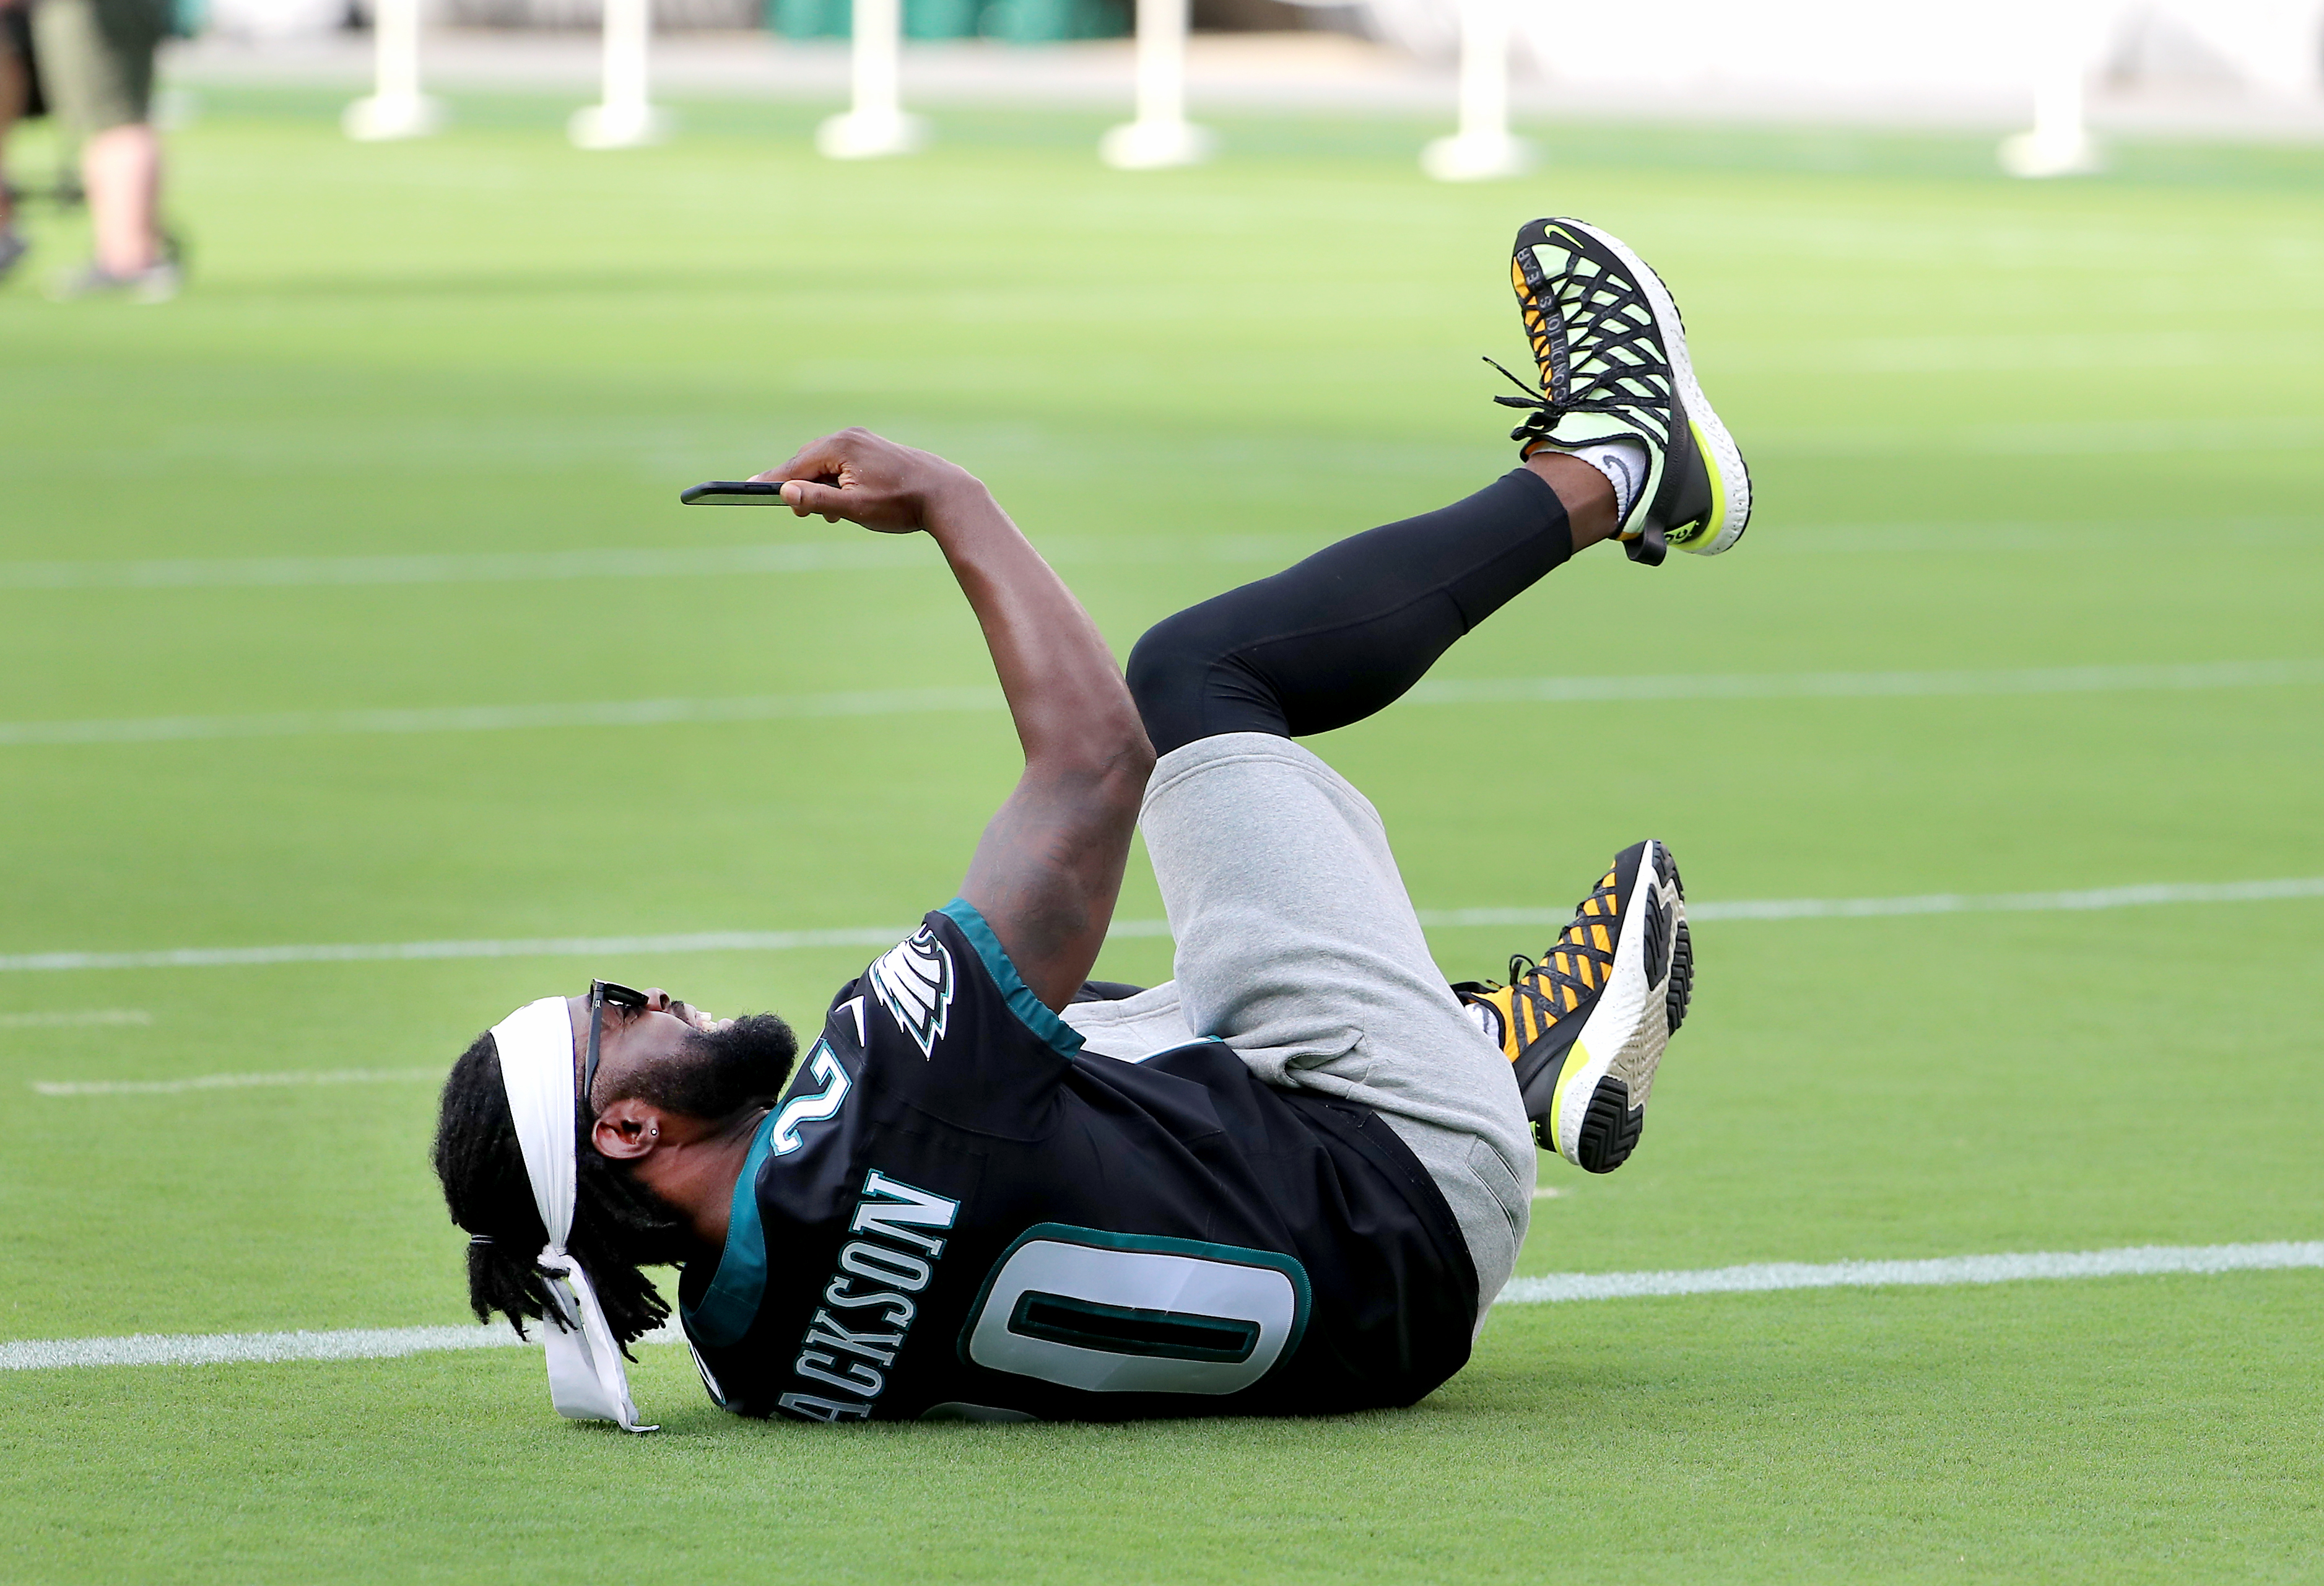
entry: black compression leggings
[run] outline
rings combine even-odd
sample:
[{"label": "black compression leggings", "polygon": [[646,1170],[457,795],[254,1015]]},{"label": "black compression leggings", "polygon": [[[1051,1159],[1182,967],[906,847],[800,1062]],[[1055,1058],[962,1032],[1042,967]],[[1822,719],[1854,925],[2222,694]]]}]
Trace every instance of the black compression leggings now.
[{"label": "black compression leggings", "polygon": [[1572,555],[1571,528],[1563,503],[1544,479],[1521,467],[1459,503],[1342,540],[1277,575],[1226,593],[1163,621],[1142,636],[1128,661],[1128,680],[1155,750],[1161,754],[1203,737],[1246,731],[1297,738],[1351,724],[1404,695],[1456,640]]}]

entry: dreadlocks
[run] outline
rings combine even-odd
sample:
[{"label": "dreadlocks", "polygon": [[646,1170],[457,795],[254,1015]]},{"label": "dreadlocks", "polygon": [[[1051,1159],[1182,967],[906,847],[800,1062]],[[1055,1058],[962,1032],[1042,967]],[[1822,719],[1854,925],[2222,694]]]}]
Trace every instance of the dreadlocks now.
[{"label": "dreadlocks", "polygon": [[[553,1314],[549,1276],[534,1263],[548,1237],[534,1201],[503,1083],[496,1043],[488,1032],[476,1039],[456,1063],[443,1090],[432,1159],[454,1223],[473,1235],[466,1254],[471,1307],[480,1323],[499,1311],[525,1337],[524,1318]],[[586,1114],[576,1107],[576,1198],[568,1250],[590,1274],[609,1324],[624,1347],[662,1323],[669,1309],[641,1267],[672,1264],[681,1245],[682,1225],[669,1211],[589,1144]]]},{"label": "dreadlocks", "polygon": [[[432,1159],[454,1223],[473,1236],[466,1253],[471,1306],[480,1322],[499,1311],[523,1337],[525,1319],[556,1315],[548,1274],[534,1260],[547,1241],[505,1091],[497,1044],[489,1031],[475,1040],[456,1063],[443,1090]],[[680,1263],[688,1249],[687,1224],[620,1166],[595,1149],[586,1107],[576,1106],[576,1194],[567,1250],[588,1272],[609,1325],[624,1347],[664,1322],[669,1307],[641,1268]],[[687,1051],[641,1067],[607,1102],[630,1094],[680,1112],[715,1120],[752,1104],[772,1105],[796,1058],[797,1039],[777,1015],[758,1013],[687,1037]]]}]

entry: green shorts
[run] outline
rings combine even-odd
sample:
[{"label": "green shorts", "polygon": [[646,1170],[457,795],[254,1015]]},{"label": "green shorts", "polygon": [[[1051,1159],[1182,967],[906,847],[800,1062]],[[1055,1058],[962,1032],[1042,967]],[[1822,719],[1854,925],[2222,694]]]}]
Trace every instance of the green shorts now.
[{"label": "green shorts", "polygon": [[148,121],[156,53],[171,25],[171,0],[32,0],[32,36],[45,95],[61,124],[85,138],[116,126]]}]

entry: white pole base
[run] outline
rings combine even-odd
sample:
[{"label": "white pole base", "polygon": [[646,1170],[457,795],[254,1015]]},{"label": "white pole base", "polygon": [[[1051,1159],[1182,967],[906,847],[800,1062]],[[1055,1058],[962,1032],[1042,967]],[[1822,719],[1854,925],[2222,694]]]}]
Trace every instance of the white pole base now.
[{"label": "white pole base", "polygon": [[1427,145],[1421,155],[1421,166],[1425,175],[1441,181],[1472,181],[1508,178],[1524,174],[1534,167],[1536,159],[1531,143],[1502,133],[1479,135],[1467,134],[1439,138]]},{"label": "white pole base", "polygon": [[640,147],[660,142],[669,135],[672,121],[668,112],[649,105],[599,105],[584,106],[572,115],[567,124],[568,139],[576,147],[586,150],[613,150]]},{"label": "white pole base", "polygon": [[926,146],[929,139],[929,125],[925,118],[899,111],[849,112],[829,116],[817,126],[815,141],[817,151],[827,158],[844,160],[877,158],[915,153]]},{"label": "white pole base", "polygon": [[426,136],[439,131],[447,118],[441,102],[420,95],[373,96],[350,102],[342,114],[342,129],[348,138],[357,141],[389,141]]},{"label": "white pole base", "polygon": [[1209,160],[1217,151],[1217,137],[1209,129],[1180,120],[1140,120],[1114,126],[1102,134],[1099,151],[1101,161],[1113,169],[1128,171],[1154,170],[1195,165]]},{"label": "white pole base", "polygon": [[2007,174],[2028,180],[2096,173],[2104,168],[2104,161],[2098,143],[2080,128],[2061,134],[2038,130],[2012,135],[2002,142],[1998,153],[2000,165]]}]

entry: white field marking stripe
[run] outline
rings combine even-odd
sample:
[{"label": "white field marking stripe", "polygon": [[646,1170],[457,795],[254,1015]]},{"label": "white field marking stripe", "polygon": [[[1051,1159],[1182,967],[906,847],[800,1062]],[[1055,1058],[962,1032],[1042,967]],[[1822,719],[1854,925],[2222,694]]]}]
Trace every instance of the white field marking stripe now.
[{"label": "white field marking stripe", "polygon": [[2126,691],[2207,689],[2324,683],[2324,659],[1987,669],[1687,675],[1423,680],[1405,697],[1412,702],[1439,705],[1526,701],[1577,702],[1666,699],[1724,699],[2040,695]]},{"label": "white field marking stripe", "polygon": [[2280,516],[2214,519],[2195,526],[2185,520],[2107,522],[2006,521],[1839,522],[1788,524],[1758,550],[1760,555],[1816,556],[1941,552],[1985,557],[2003,552],[2041,552],[2114,549],[2129,538],[2163,535],[2181,541],[2194,530],[2209,547],[2253,548],[2315,540],[2324,529],[2324,518]]},{"label": "white field marking stripe", "polygon": [[159,1081],[31,1082],[33,1092],[46,1096],[79,1096],[146,1094],[173,1094],[207,1090],[364,1083],[440,1083],[446,1077],[442,1070],[413,1068],[406,1069],[363,1069],[263,1074],[221,1074]]},{"label": "white field marking stripe", "polygon": [[136,1010],[85,1010],[18,1012],[0,1014],[0,1029],[52,1028],[109,1026],[149,1026],[154,1021],[151,1012]]},{"label": "white field marking stripe", "polygon": [[[918,927],[894,925],[817,930],[698,933],[690,935],[427,941],[382,944],[338,944],[117,952],[60,952],[0,955],[0,973],[249,966],[288,964],[545,956],[614,957],[634,954],[785,951],[813,948],[890,946]],[[2324,896],[2324,876],[2217,883],[2166,883],[2065,891],[2007,894],[1937,894],[1887,898],[1774,899],[1689,902],[1690,920],[1777,920],[1964,913],[2096,910],[2162,905],[2300,899]],[[1430,929],[1563,924],[1572,918],[1572,909],[1518,907],[1416,911],[1419,923]],[[1115,919],[1109,927],[1109,938],[1168,937],[1167,919]]]},{"label": "white field marking stripe", "polygon": [[2315,341],[2288,338],[2282,341],[2165,332],[2151,334],[1978,335],[1893,337],[1778,344],[1720,344],[1725,362],[1743,361],[1756,370],[1886,373],[1978,373],[2262,365],[2276,362],[2313,365],[2324,353]]},{"label": "white field marking stripe", "polygon": [[[473,732],[999,711],[1006,703],[995,685],[957,687],[532,705],[299,711],[243,715],[203,715],[0,723],[0,747],[202,741],[221,739]],[[1535,678],[1423,680],[1405,698],[1412,704],[1443,705],[1488,703],[2038,696],[2136,691],[2179,691],[2324,684],[2324,659],[2304,659],[2006,669]]]},{"label": "white field marking stripe", "polygon": [[[865,536],[857,539],[693,548],[599,549],[503,553],[93,561],[0,561],[0,589],[292,587],[351,586],[810,573],[833,571],[943,569],[942,558],[908,541]],[[1111,542],[1065,539],[1043,543],[1044,555],[1052,562],[1074,565],[1289,561],[1316,548],[1310,539],[1288,536],[1223,536],[1187,539]]]},{"label": "white field marking stripe", "polygon": [[[866,571],[937,570],[942,560],[908,543],[868,537],[851,541],[818,541],[721,547],[384,556],[190,558],[115,561],[0,561],[0,590],[269,588],[388,586]],[[1801,525],[1761,547],[1759,554],[1949,549],[1978,552],[2119,541],[2126,534],[2200,531],[2208,538],[2313,534],[2310,518],[2255,518],[2191,524],[2185,519],[2092,524],[1977,522]],[[1286,535],[1111,544],[1094,541],[1044,540],[1046,559],[1060,565],[1289,562],[1318,548],[1313,540]]]},{"label": "white field marking stripe", "polygon": [[1695,1270],[1548,1275],[1511,1279],[1496,1304],[1525,1304],[1838,1287],[1979,1285],[2015,1281],[2324,1268],[2324,1240],[2184,1247],[2153,1246],[2080,1252],[2037,1252],[1894,1261],[1850,1261],[1824,1264],[1778,1263]]},{"label": "white field marking stripe", "polygon": [[809,572],[828,570],[908,568],[922,561],[906,545],[868,538],[856,541],[650,549],[607,549],[526,553],[161,559],[121,561],[23,561],[0,563],[0,589],[291,587],[528,581]]},{"label": "white field marking stripe", "polygon": [[496,706],[465,706],[283,712],[262,715],[0,723],[0,746],[122,743],[326,735],[486,732],[523,729],[652,725],[1001,710],[1006,704],[997,685],[958,687]]},{"label": "white field marking stripe", "polygon": [[[892,946],[918,927],[910,926],[778,932],[727,932],[653,936],[541,938],[180,949],[117,953],[58,953],[0,955],[0,973],[74,970],[249,966],[283,964],[550,956],[604,957],[652,953],[762,952],[842,946]],[[1142,934],[1133,927],[1147,922],[1116,922],[1113,934]]]},{"label": "white field marking stripe", "polygon": [[[516,1347],[540,1348],[538,1331],[529,1342],[506,1326],[446,1325],[401,1328],[180,1335],[140,1334],[123,1337],[0,1342],[0,1370],[113,1366],[168,1365],[180,1366],[303,1360],[339,1360],[388,1359],[434,1351]],[[684,1337],[673,1322],[645,1335],[640,1342],[681,1342]]]},{"label": "white field marking stripe", "polygon": [[2181,453],[2246,453],[2284,450],[2307,451],[2324,444],[2324,420],[2302,416],[2285,419],[2032,422],[1959,427],[1871,426],[1809,429],[1754,429],[1748,438],[1755,452],[1798,457],[1849,457],[1934,454],[2023,456],[2107,456]]},{"label": "white field marking stripe", "polygon": [[[1497,1299],[1500,1305],[1846,1286],[1978,1285],[2011,1281],[2324,1268],[2324,1241],[2190,1247],[2144,1247],[2089,1252],[2010,1254],[1906,1261],[1746,1266],[1706,1270],[1558,1275],[1513,1279]],[[507,1327],[438,1326],[410,1328],[14,1341],[0,1343],[0,1369],[384,1359],[432,1351],[523,1346]],[[680,1342],[676,1325],[667,1323],[640,1342]]]},{"label": "white field marking stripe", "polygon": [[[1686,912],[1691,922],[1867,917],[1965,913],[2079,911],[2167,905],[2281,900],[2324,897],[2324,876],[2208,884],[2148,884],[2104,889],[2005,894],[1932,894],[1883,898],[1689,901]],[[1514,908],[1418,910],[1421,924],[1434,928],[1505,926],[1564,925],[1572,917],[1571,909]]]}]

